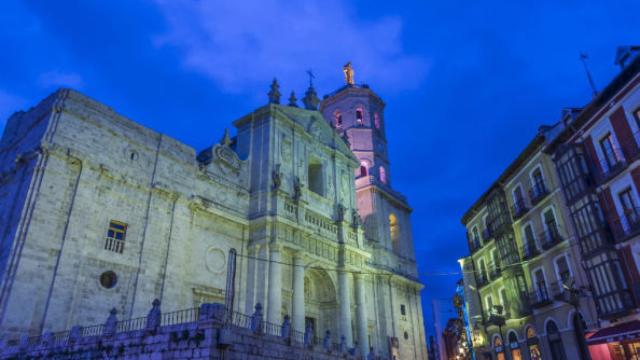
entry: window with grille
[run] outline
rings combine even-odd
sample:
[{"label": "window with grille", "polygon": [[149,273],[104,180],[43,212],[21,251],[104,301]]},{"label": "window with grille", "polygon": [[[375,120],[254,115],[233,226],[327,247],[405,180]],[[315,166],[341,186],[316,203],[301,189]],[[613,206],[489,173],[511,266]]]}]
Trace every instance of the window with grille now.
[{"label": "window with grille", "polygon": [[122,253],[124,249],[124,244],[126,236],[127,224],[119,221],[111,220],[109,226],[105,240],[104,249],[110,251],[118,253]]}]

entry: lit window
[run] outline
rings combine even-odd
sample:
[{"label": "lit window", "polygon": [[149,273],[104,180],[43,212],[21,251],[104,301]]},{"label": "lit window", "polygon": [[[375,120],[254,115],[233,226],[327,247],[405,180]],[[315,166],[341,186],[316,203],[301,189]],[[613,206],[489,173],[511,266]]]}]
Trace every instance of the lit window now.
[{"label": "lit window", "polygon": [[388,220],[389,218],[389,224],[390,236],[393,248],[393,250],[397,252],[399,251],[400,233],[400,229],[397,218],[394,214],[390,214]]},{"label": "lit window", "polygon": [[337,128],[341,128],[342,126],[342,116],[340,112],[338,111],[336,111],[334,115],[334,121],[335,125]]},{"label": "lit window", "polygon": [[368,175],[367,163],[363,161],[360,166],[360,172],[359,176],[362,177],[364,177]]},{"label": "lit window", "polygon": [[308,182],[309,190],[319,195],[324,195],[324,185],[322,171],[322,165],[318,163],[310,163],[308,169]]},{"label": "lit window", "polygon": [[124,248],[124,243],[126,235],[127,228],[127,224],[117,221],[110,221],[105,242],[104,249],[107,250],[119,253],[122,253]]},{"label": "lit window", "polygon": [[387,182],[386,172],[384,167],[381,166],[379,169],[380,175],[380,180],[381,182],[386,184]]},{"label": "lit window", "polygon": [[361,109],[357,109],[356,112],[356,121],[358,125],[363,125],[364,119],[363,110]]}]

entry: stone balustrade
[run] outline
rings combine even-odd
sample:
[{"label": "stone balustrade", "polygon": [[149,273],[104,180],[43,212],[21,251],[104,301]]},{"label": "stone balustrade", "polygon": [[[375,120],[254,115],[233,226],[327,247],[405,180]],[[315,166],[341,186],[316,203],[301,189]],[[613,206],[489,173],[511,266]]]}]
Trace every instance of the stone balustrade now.
[{"label": "stone balustrade", "polygon": [[0,345],[0,359],[28,358],[85,359],[103,358],[140,359],[204,359],[221,358],[223,353],[232,354],[232,358],[279,359],[381,359],[371,353],[364,357],[357,353],[357,349],[346,349],[344,338],[337,344],[328,331],[320,341],[310,329],[300,332],[291,327],[288,315],[282,324],[275,324],[264,321],[261,304],[257,304],[254,314],[250,315],[227,311],[224,304],[203,304],[198,308],[162,313],[160,309],[160,301],[156,299],[146,317],[118,321],[116,309],[112,309],[104,324],[85,327],[75,326],[70,330],[59,332],[46,332],[39,336],[25,336],[18,341]]}]

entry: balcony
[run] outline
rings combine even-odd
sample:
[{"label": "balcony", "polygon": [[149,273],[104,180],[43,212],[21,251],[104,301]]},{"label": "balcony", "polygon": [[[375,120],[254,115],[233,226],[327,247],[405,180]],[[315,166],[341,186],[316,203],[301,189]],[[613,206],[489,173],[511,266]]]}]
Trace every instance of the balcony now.
[{"label": "balcony", "polygon": [[600,168],[601,169],[598,175],[598,182],[603,183],[609,180],[617,175],[626,167],[627,163],[624,158],[620,149],[614,147],[613,151],[603,154],[603,158],[599,160]]},{"label": "balcony", "polygon": [[538,235],[538,239],[541,239],[542,250],[548,250],[563,241],[563,237],[561,236],[557,227],[550,227],[542,232]]},{"label": "balcony", "polygon": [[538,181],[537,183],[533,185],[531,189],[529,189],[529,195],[531,202],[532,206],[534,206],[546,197],[549,193],[549,191],[544,181]]},{"label": "balcony", "polygon": [[541,284],[538,288],[534,290],[529,293],[529,303],[533,308],[537,308],[545,306],[551,304],[553,301],[549,295],[547,288],[545,284]]},{"label": "balcony", "polygon": [[470,240],[469,243],[469,247],[472,254],[476,252],[479,248],[480,250],[481,245],[479,240],[475,239],[476,240]]},{"label": "balcony", "polygon": [[613,221],[611,228],[616,242],[622,242],[640,233],[640,208],[635,208],[626,210],[617,220]]},{"label": "balcony", "polygon": [[482,238],[485,243],[489,241],[489,240],[493,238],[493,234],[489,228],[487,226],[482,232]]},{"label": "balcony", "polygon": [[109,237],[106,237],[105,240],[104,249],[110,251],[118,253],[123,253],[125,241]]},{"label": "balcony", "polygon": [[490,264],[489,267],[489,275],[492,281],[495,280],[501,276],[502,270],[499,264]]},{"label": "balcony", "polygon": [[480,274],[477,279],[477,287],[480,288],[486,286],[489,282],[489,280],[486,274]]},{"label": "balcony", "polygon": [[516,220],[523,216],[529,210],[524,199],[516,199],[513,204],[511,208],[514,220]]},{"label": "balcony", "polygon": [[529,260],[535,257],[540,254],[540,252],[536,246],[531,240],[521,247],[521,251],[523,258],[523,260]]}]

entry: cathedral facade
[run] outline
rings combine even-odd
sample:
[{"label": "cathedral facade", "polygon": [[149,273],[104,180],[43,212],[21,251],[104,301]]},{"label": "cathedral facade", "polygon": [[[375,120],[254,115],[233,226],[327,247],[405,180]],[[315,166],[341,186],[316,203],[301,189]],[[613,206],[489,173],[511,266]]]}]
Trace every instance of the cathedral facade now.
[{"label": "cathedral facade", "polygon": [[385,134],[384,102],[367,86],[353,84],[352,72],[347,84],[320,101],[311,85],[300,106],[293,95],[287,105],[281,105],[278,84],[273,81],[268,103],[234,122],[234,137],[226,131],[221,140],[202,152],[125,118],[108,107],[73,90],[60,89],[26,112],[18,112],[8,120],[0,145],[0,336],[5,340],[102,322],[110,309],[115,308],[122,319],[145,315],[153,299],[160,299],[165,311],[196,307],[203,303],[223,303],[227,294],[228,254],[232,248],[237,254],[233,308],[250,315],[258,302],[263,305],[267,322],[278,324],[288,315],[294,330],[312,329],[317,334],[330,333],[366,355],[371,349],[387,358],[426,359],[425,333],[410,220],[411,209],[405,197],[393,188]]}]

